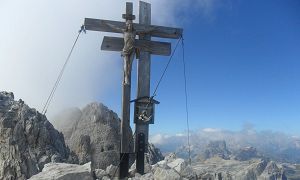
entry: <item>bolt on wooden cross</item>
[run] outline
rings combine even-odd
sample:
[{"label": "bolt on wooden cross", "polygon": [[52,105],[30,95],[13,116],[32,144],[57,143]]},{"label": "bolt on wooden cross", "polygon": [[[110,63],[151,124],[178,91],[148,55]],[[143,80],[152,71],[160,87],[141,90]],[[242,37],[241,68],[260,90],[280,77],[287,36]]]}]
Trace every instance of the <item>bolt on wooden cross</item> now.
[{"label": "bolt on wooden cross", "polygon": [[[150,68],[151,54],[169,56],[171,53],[171,44],[166,42],[151,41],[151,37],[179,39],[181,37],[183,30],[179,28],[175,28],[151,25],[151,4],[140,1],[139,10],[139,23],[132,23],[135,18],[133,14],[133,4],[129,2],[126,3],[126,13],[122,16],[125,22],[86,18],[84,24],[86,30],[118,33],[122,33],[124,37],[123,38],[113,37],[104,37],[101,47],[101,50],[115,51],[122,52],[122,56],[124,60],[124,71],[122,97],[121,133],[120,165],[120,178],[125,178],[128,174],[129,164],[130,144],[128,130],[130,126],[130,103],[131,81],[131,74],[132,62],[135,56],[138,58],[138,82],[137,99],[148,97],[150,97]],[[147,151],[149,128],[149,124],[145,123],[136,123],[135,138],[135,148],[137,172],[143,175],[144,171],[144,156]],[[140,39],[135,39],[137,34]]]}]

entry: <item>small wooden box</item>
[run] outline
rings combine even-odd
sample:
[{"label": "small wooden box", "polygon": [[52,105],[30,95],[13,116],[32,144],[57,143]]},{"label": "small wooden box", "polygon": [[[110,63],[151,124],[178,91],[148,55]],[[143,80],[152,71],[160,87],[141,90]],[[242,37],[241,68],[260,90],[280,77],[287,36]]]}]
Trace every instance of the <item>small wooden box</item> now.
[{"label": "small wooden box", "polygon": [[132,101],[135,102],[134,109],[134,123],[139,124],[154,124],[155,106],[155,104],[159,104],[160,103],[152,98],[146,97],[142,97]]}]

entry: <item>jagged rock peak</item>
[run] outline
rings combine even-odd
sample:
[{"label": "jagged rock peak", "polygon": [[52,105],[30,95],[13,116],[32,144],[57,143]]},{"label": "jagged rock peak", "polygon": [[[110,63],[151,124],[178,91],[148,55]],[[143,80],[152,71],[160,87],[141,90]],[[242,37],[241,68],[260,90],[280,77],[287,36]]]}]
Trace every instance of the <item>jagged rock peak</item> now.
[{"label": "jagged rock peak", "polygon": [[0,139],[1,143],[0,150],[0,179],[21,180],[26,179],[39,172],[43,169],[44,165],[52,160],[57,161],[68,161],[69,155],[69,150],[65,144],[63,135],[56,130],[54,128],[44,115],[26,105],[21,99],[15,102],[13,93],[5,92],[0,92]]},{"label": "jagged rock peak", "polygon": [[235,157],[234,158],[235,160],[244,161],[249,160],[253,158],[259,158],[260,156],[257,151],[256,148],[249,146],[247,147],[241,148],[237,153]]},{"label": "jagged rock peak", "polygon": [[[79,164],[84,164],[90,161],[93,169],[104,169],[111,164],[118,165],[119,161],[120,137],[120,120],[117,115],[117,114],[101,103],[94,102],[85,106],[82,110],[76,109],[68,112],[75,112],[65,116],[59,115],[56,117],[64,117],[60,119],[54,119],[53,122],[65,121],[68,122],[68,126],[61,126],[60,129],[67,139],[66,141],[72,151],[75,152],[79,159]],[[128,138],[131,143],[131,149],[133,149],[133,141],[131,129],[128,129],[130,136]]]},{"label": "jagged rock peak", "polygon": [[161,152],[160,149],[155,147],[154,144],[150,143],[149,144],[148,149],[148,153],[146,155],[147,162],[151,165],[152,165],[164,159],[164,157]]},{"label": "jagged rock peak", "polygon": [[226,143],[224,140],[219,140],[217,141],[210,141],[208,145],[207,145],[205,150],[202,156],[203,156],[203,159],[208,159],[216,156],[221,158],[223,159],[227,159],[231,158],[229,157],[231,153],[227,148]]},{"label": "jagged rock peak", "polygon": [[[120,120],[117,115],[117,114],[101,103],[94,102],[87,105],[81,110],[78,108],[71,108],[63,111],[53,119],[54,126],[64,134],[66,141],[70,148],[79,158],[79,164],[84,164],[90,161],[92,162],[93,169],[104,169],[111,164],[118,165],[119,161],[120,135]],[[146,163],[154,164],[164,158],[160,150],[150,143],[148,147],[148,152],[146,155]],[[131,143],[130,144],[132,150],[134,145],[132,135],[130,135],[129,139]],[[135,157],[132,153],[130,160],[133,164]],[[132,134],[131,129],[128,128],[129,134]]]}]

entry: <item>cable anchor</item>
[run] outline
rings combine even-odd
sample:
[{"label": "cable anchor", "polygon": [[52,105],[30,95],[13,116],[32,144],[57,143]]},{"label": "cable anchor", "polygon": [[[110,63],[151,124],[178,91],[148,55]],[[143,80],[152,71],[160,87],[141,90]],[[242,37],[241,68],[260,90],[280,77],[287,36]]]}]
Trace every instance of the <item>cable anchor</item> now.
[{"label": "cable anchor", "polygon": [[79,33],[84,32],[86,35],[86,29],[84,25],[83,24],[80,28]]}]

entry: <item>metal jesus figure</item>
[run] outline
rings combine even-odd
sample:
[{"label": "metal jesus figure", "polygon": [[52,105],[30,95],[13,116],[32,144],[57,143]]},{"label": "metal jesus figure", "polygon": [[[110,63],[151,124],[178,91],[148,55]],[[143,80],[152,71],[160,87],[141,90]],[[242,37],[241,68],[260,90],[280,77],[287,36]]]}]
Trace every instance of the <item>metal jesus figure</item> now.
[{"label": "metal jesus figure", "polygon": [[134,58],[135,52],[135,48],[134,46],[136,33],[133,28],[133,25],[132,20],[127,20],[126,23],[126,28],[124,31],[124,46],[122,52],[122,56],[124,59],[124,79],[123,83],[126,84],[130,84],[131,80],[131,75],[132,63]]}]

